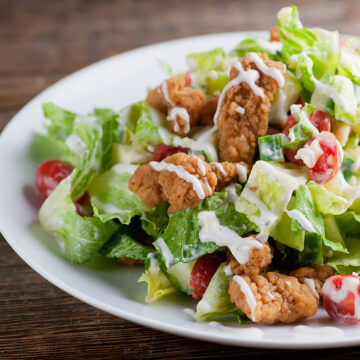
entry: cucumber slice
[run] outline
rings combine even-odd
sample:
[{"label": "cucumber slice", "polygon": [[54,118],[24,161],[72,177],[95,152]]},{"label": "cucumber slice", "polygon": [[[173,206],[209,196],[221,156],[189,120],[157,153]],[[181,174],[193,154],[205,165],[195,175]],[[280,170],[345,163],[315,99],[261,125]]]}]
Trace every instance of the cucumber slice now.
[{"label": "cucumber slice", "polygon": [[274,134],[276,135],[271,135],[258,138],[258,142],[259,148],[260,159],[266,161],[284,161],[284,156],[282,146],[283,148],[283,136],[280,134]]}]

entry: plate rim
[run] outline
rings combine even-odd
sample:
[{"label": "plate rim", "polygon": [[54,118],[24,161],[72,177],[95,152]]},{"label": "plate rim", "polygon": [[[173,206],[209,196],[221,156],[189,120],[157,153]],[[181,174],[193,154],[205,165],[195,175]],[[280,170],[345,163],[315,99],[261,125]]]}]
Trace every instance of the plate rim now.
[{"label": "plate rim", "polygon": [[[97,300],[85,294],[58,278],[45,268],[35,261],[23,251],[16,241],[12,240],[15,236],[0,215],[0,231],[6,241],[9,245],[22,260],[42,277],[58,288],[83,302],[103,311],[137,324],[175,335],[197,340],[234,346],[258,348],[281,349],[312,349],[346,347],[360,344],[360,336],[335,339],[331,343],[329,339],[314,342],[306,341],[299,341],[293,342],[287,339],[284,340],[260,338],[248,339],[243,343],[240,338],[238,343],[234,343],[232,338],[227,339],[208,332],[205,339],[204,331],[197,331],[179,327],[173,324],[164,322],[142,315],[138,315],[122,308],[116,308],[113,306]],[[164,47],[185,41],[193,41],[220,36],[242,36],[245,34],[251,34],[254,36],[263,36],[269,32],[262,30],[253,31],[248,30],[246,31],[224,32],[179,38],[147,45],[116,54],[105,58],[85,66],[78,70],[69,74],[47,87],[29,101],[11,118],[3,129],[0,135],[0,149],[7,135],[15,124],[18,118],[22,118],[22,114],[29,107],[31,107],[46,93],[54,91],[65,83],[98,66],[103,66],[108,62],[116,58],[131,56],[138,53],[155,48]],[[2,157],[0,152],[0,167]],[[0,201],[0,213],[2,208]]]}]

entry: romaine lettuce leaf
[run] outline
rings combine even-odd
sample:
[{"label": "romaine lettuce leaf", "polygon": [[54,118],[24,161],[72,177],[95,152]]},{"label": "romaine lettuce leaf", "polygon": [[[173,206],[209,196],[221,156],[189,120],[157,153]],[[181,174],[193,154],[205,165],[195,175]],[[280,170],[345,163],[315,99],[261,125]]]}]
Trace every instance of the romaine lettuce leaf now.
[{"label": "romaine lettuce leaf", "polygon": [[71,186],[73,174],[61,182],[44,202],[39,212],[39,220],[43,228],[48,232],[64,242],[66,259],[72,262],[80,264],[87,261],[100,250],[104,244],[117,229],[118,225],[111,221],[104,223],[95,217],[82,217],[77,214],[76,209],[71,196]]},{"label": "romaine lettuce leaf", "polygon": [[148,246],[147,246],[132,238],[129,234],[128,227],[122,224],[119,229],[105,244],[101,249],[100,252],[104,257],[111,258],[117,258],[124,257],[136,260],[147,260],[148,254],[154,250]]},{"label": "romaine lettuce leaf", "polygon": [[205,254],[213,252],[222,248],[213,242],[201,242],[199,238],[199,234],[201,227],[198,221],[198,213],[205,210],[214,211],[222,226],[226,226],[240,235],[245,234],[258,228],[248,220],[246,215],[236,212],[234,204],[229,201],[228,189],[213,196],[207,198],[195,208],[180,210],[170,215],[168,224],[166,228],[159,239],[154,242],[154,246],[160,252],[163,263],[169,263],[169,257],[171,257],[171,265],[180,262],[187,263]]},{"label": "romaine lettuce leaf", "polygon": [[226,263],[222,263],[217,270],[211,280],[203,296],[201,301],[197,304],[196,313],[196,317],[198,321],[203,321],[211,317],[232,313],[238,310],[235,304],[231,303],[228,292],[231,276],[227,275],[224,270]]},{"label": "romaine lettuce leaf", "polygon": [[281,42],[270,41],[260,38],[255,38],[249,37],[242,41],[230,52],[230,56],[243,57],[250,52],[258,52],[266,54],[272,59],[276,60],[279,58],[275,55],[282,50],[282,46]]},{"label": "romaine lettuce leaf", "polygon": [[146,303],[153,303],[157,301],[164,296],[168,295],[177,291],[175,287],[171,283],[166,276],[159,267],[150,267],[144,272],[138,280],[138,282],[146,282],[148,287],[147,294],[145,300]]}]

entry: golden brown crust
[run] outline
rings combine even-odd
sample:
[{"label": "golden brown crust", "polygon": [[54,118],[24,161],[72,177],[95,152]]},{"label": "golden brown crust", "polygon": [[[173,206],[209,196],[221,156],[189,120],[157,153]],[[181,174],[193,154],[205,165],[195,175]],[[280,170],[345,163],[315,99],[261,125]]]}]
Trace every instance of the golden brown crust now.
[{"label": "golden brown crust", "polygon": [[[225,187],[234,182],[238,181],[239,177],[236,167],[237,164],[228,162],[224,162],[220,163],[210,163],[211,169],[215,174],[217,178],[217,182],[215,190],[217,191],[221,191],[225,189]],[[246,163],[240,162],[239,165],[243,166],[247,169],[247,174],[249,174],[249,167]]]},{"label": "golden brown crust", "polygon": [[[188,112],[190,119],[190,128],[196,125],[198,121],[200,112],[204,105],[205,101],[205,96],[203,91],[185,86],[186,78],[179,76],[174,76],[164,81],[167,87],[168,99],[163,90],[163,83],[156,87],[148,93],[146,100],[147,103],[162,112],[169,114],[172,108],[177,107],[184,108]],[[180,136],[184,136],[188,133],[185,131],[187,122],[177,115],[176,120],[172,120],[172,130]],[[179,128],[175,127],[178,122]]]},{"label": "golden brown crust", "polygon": [[246,296],[241,289],[239,284],[236,280],[236,276],[231,282],[229,288],[230,300],[253,321],[263,324],[273,324],[279,322],[290,323],[310,317],[315,315],[319,304],[319,300],[306,285],[300,283],[297,278],[273,272],[270,272],[264,275],[257,275],[251,278],[245,275],[240,276],[248,285],[252,293],[256,303],[255,308],[252,312],[247,300]]},{"label": "golden brown crust", "polygon": [[[259,79],[254,83],[264,91],[264,97],[257,96],[247,83],[243,82],[228,89],[222,101],[217,119],[220,160],[222,161],[237,162],[242,161],[251,165],[254,157],[257,146],[257,137],[267,134],[269,116],[272,101],[275,93],[279,92],[279,85],[275,79],[262,73],[257,67],[250,57],[247,55],[239,60],[244,70],[254,69],[259,72]],[[283,63],[271,60],[264,54],[258,54],[267,67],[276,68],[285,76],[285,68]],[[238,75],[239,71],[236,67],[232,67],[230,74],[230,79],[234,79]],[[240,106],[245,111],[242,113],[237,110]]]},{"label": "golden brown crust", "polygon": [[262,248],[253,248],[250,252],[249,260],[244,264],[240,264],[233,256],[230,251],[227,252],[230,267],[233,273],[237,275],[242,275],[244,274],[252,277],[259,274],[263,270],[272,262],[273,252],[271,247],[268,243],[264,243]]},{"label": "golden brown crust", "polygon": [[280,38],[280,34],[278,29],[277,26],[275,26],[271,28],[269,32],[270,32],[270,41],[275,41],[279,42],[281,40]]},{"label": "golden brown crust", "polygon": [[199,119],[200,124],[206,126],[213,126],[214,121],[214,117],[216,110],[219,98],[219,95],[214,95],[208,99],[205,103],[203,107],[200,112]]},{"label": "golden brown crust", "polygon": [[[131,177],[129,181],[129,189],[137,193],[146,206],[154,206],[161,202],[167,201],[171,204],[167,212],[172,213],[182,209],[196,207],[202,199],[199,198],[191,183],[179,177],[175,172],[171,172],[167,170],[156,171],[149,163],[139,167]],[[183,167],[188,173],[196,177],[199,181],[206,197],[212,195],[217,183],[216,175],[211,169],[210,165],[206,163],[201,155],[190,155],[183,153],[177,153],[167,157],[162,161]],[[205,170],[204,174],[199,166],[199,162]]]},{"label": "golden brown crust", "polygon": [[303,267],[290,272],[290,276],[295,276],[299,281],[300,283],[304,283],[306,278],[314,280],[315,289],[320,296],[321,294],[321,290],[324,283],[327,279],[335,274],[335,269],[325,264],[320,264],[322,265],[318,265],[311,267]]},{"label": "golden brown crust", "polygon": [[163,192],[162,187],[159,183],[159,173],[152,168],[148,163],[137,168],[134,174],[130,178],[128,184],[129,190],[138,194],[143,203],[147,206],[152,207],[158,204],[167,200]]}]

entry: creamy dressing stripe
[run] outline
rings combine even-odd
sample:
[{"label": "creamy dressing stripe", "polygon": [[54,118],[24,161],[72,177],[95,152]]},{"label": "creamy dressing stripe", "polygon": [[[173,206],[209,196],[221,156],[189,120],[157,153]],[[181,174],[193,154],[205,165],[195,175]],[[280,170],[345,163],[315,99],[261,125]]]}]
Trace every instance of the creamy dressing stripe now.
[{"label": "creamy dressing stripe", "polygon": [[241,292],[245,295],[246,301],[250,309],[251,313],[251,320],[256,321],[255,316],[255,311],[257,303],[253,293],[248,284],[241,276],[237,275],[236,274],[233,278],[238,284],[240,287]]}]

